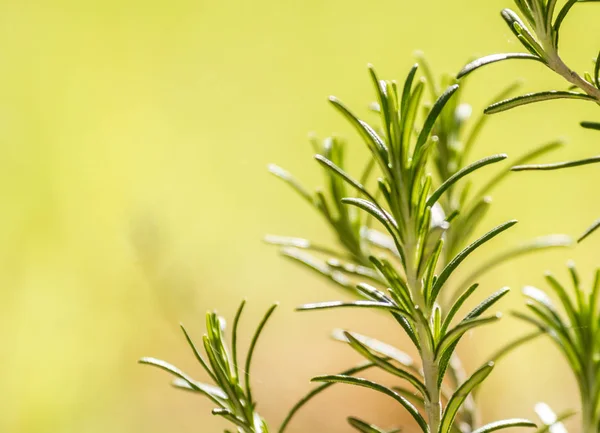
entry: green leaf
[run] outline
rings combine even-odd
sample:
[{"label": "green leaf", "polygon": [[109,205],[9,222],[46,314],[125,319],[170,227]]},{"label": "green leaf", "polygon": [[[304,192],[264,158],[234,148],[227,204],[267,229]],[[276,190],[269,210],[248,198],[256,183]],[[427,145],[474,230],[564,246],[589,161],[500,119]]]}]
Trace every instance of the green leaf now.
[{"label": "green leaf", "polygon": [[513,171],[548,171],[575,167],[592,164],[600,162],[600,155],[598,156],[592,157],[580,160],[558,163],[548,164],[528,165],[516,166],[511,169]]},{"label": "green leaf", "polygon": [[265,243],[276,246],[293,248],[305,250],[313,251],[335,257],[341,257],[343,254],[339,252],[318,244],[316,244],[307,239],[301,238],[272,235],[266,235],[263,239]]},{"label": "green leaf", "polygon": [[[379,274],[371,268],[350,262],[344,262],[335,257],[327,258],[326,265],[334,271],[340,271],[346,274],[366,279],[378,284],[382,284],[383,282]],[[364,294],[368,291],[372,291],[373,287],[366,285],[370,288],[362,288],[357,286],[357,291]],[[371,298],[374,293],[370,293],[368,297]],[[360,284],[366,284],[365,282]]]},{"label": "green leaf", "polygon": [[320,261],[311,255],[294,248],[286,248],[281,248],[280,252],[283,256],[301,264],[336,283],[345,289],[354,291],[355,287],[351,280],[341,272],[330,267],[327,264]]},{"label": "green leaf", "polygon": [[398,308],[392,304],[383,302],[362,300],[357,300],[348,302],[340,301],[321,302],[319,303],[305,304],[296,308],[296,311],[305,311],[326,309],[343,308],[376,308],[390,310],[398,310]]},{"label": "green leaf", "polygon": [[432,71],[430,66],[427,61],[423,52],[421,51],[415,51],[414,55],[423,71],[423,74],[426,80],[428,86],[431,93],[432,100],[439,98],[439,93],[438,84]]},{"label": "green leaf", "polygon": [[407,310],[412,310],[414,303],[412,300],[410,291],[407,286],[405,281],[402,276],[401,277],[389,261],[383,258],[379,259],[371,255],[369,258],[374,267],[380,272],[387,281],[387,285],[390,287],[390,293],[397,301],[398,305]]},{"label": "green leaf", "polygon": [[[482,112],[475,121],[474,121],[468,136],[464,141],[464,145],[461,157],[460,155],[461,166],[468,157],[474,144],[479,136],[485,125],[489,120],[489,116],[487,116]],[[517,80],[505,88],[488,103],[487,105],[490,105],[494,103],[507,98],[515,92],[522,84],[521,80]]]},{"label": "green leaf", "polygon": [[509,9],[504,9],[501,13],[502,17],[508,25],[510,29],[526,49],[535,56],[545,58],[546,54],[536,39],[516,13]]},{"label": "green leaf", "polygon": [[[367,423],[357,418],[349,417],[347,420],[350,425],[357,430],[363,433],[391,433],[377,427],[373,425]],[[392,432],[397,432],[400,430],[395,430]]]},{"label": "green leaf", "polygon": [[[514,165],[522,165],[536,158],[551,152],[564,145],[564,141],[558,140],[543,145],[533,149],[520,157],[514,162]],[[475,197],[483,197],[487,194],[507,176],[512,170],[508,168],[499,172],[499,173],[487,182],[475,195]]]},{"label": "green leaf", "polygon": [[572,326],[583,326],[583,323],[579,323],[579,316],[574,305],[569,296],[566,290],[556,279],[553,275],[547,272],[545,275],[545,278],[548,284],[558,297],[561,305],[566,313]]},{"label": "green leaf", "polygon": [[260,323],[252,338],[249,348],[245,364],[244,371],[244,378],[245,388],[247,399],[252,405],[253,403],[250,381],[250,376],[251,364],[255,348],[258,340],[266,324],[273,313],[278,306],[278,303],[275,303],[268,309]]},{"label": "green leaf", "polygon": [[453,304],[450,309],[445,318],[440,332],[441,336],[445,334],[454,317],[460,309],[464,303],[474,292],[478,288],[479,284],[475,283],[468,288]]},{"label": "green leaf", "polygon": [[476,386],[478,386],[491,372],[495,363],[491,362],[486,364],[478,370],[456,390],[448,402],[441,421],[439,433],[448,433],[450,432],[457,413],[469,394],[470,394]]},{"label": "green leaf", "polygon": [[594,72],[594,82],[597,88],[600,89],[600,51],[599,53],[595,63]]},{"label": "green leaf", "polygon": [[354,376],[334,375],[327,375],[313,378],[312,381],[321,382],[344,383],[368,388],[379,392],[389,396],[401,404],[409,413],[418,424],[421,429],[424,433],[429,433],[429,429],[427,423],[414,406],[406,399],[391,389],[379,384],[366,379],[353,377]]},{"label": "green leaf", "polygon": [[585,363],[581,355],[577,350],[576,344],[570,334],[570,327],[561,320],[560,317],[553,315],[551,310],[545,307],[541,304],[530,301],[525,304],[535,315],[540,322],[549,330],[549,335],[556,343],[558,347],[563,353],[567,359],[573,372],[578,379],[582,373]]},{"label": "green leaf", "polygon": [[369,361],[375,364],[380,368],[385,371],[407,381],[417,389],[424,397],[428,397],[428,393],[425,384],[416,376],[393,365],[384,358],[376,356],[363,344],[349,332],[344,332],[344,336],[351,347],[364,357]]},{"label": "green leaf", "polygon": [[[310,400],[335,384],[334,382],[327,382],[329,383],[324,383],[316,387],[309,392],[295,404],[293,408],[288,413],[288,414],[282,423],[278,431],[279,433],[283,433],[297,412],[310,401]],[[375,367],[375,364],[369,362],[365,362],[340,373],[339,376],[349,376],[366,370]]]},{"label": "green leaf", "polygon": [[559,315],[551,300],[545,292],[532,286],[525,286],[522,290],[523,295],[527,298],[542,306],[544,310],[548,312],[550,316],[554,317],[558,322],[558,323],[562,324],[562,320]]},{"label": "green leaf", "polygon": [[550,235],[537,238],[494,255],[471,271],[467,279],[456,287],[467,287],[480,277],[497,266],[524,255],[544,250],[556,248],[563,248],[572,246],[573,242],[572,238],[566,235]]},{"label": "green leaf", "polygon": [[524,419],[508,419],[490,423],[483,426],[473,431],[472,433],[489,433],[494,431],[508,428],[521,427],[525,427],[536,428],[537,426],[536,424],[528,420]]},{"label": "green leaf", "polygon": [[274,164],[269,164],[268,169],[272,174],[281,179],[285,182],[293,189],[303,198],[307,201],[314,206],[314,201],[312,196],[310,192],[303,187],[291,174],[282,168]]},{"label": "green leaf", "polygon": [[409,337],[417,349],[420,350],[421,346],[419,340],[417,336],[414,328],[404,315],[396,313],[391,313],[395,319],[401,326]]},{"label": "green leaf", "polygon": [[393,304],[392,298],[391,299],[378,289],[366,283],[359,283],[356,288],[358,292],[362,294],[368,300],[372,300],[386,303]]},{"label": "green leaf", "polygon": [[421,78],[416,85],[410,95],[406,109],[402,114],[401,124],[402,132],[402,141],[404,149],[404,154],[408,157],[406,154],[410,144],[411,138],[415,128],[415,123],[424,89],[425,83]]},{"label": "green leaf", "polygon": [[[520,34],[517,30],[517,26],[521,28],[526,29],[527,28],[525,24],[515,12],[510,9],[506,8],[501,11],[501,16],[507,24],[512,33],[519,39]],[[520,4],[521,0],[515,2],[517,2],[522,12],[525,12],[527,8],[522,8]]]},{"label": "green leaf", "polygon": [[596,102],[595,98],[586,94],[582,93],[567,91],[556,91],[548,91],[532,93],[508,99],[491,105],[483,111],[487,114],[493,114],[505,111],[510,109],[529,104],[543,101],[559,99],[571,99],[586,100]]},{"label": "green leaf", "polygon": [[363,185],[351,177],[346,172],[331,161],[325,157],[321,155],[315,155],[315,159],[323,166],[337,176],[341,177],[343,180],[370,199],[375,205],[378,201],[369,193]]},{"label": "green leaf", "polygon": [[[464,212],[458,220],[454,222],[454,226],[449,229],[455,233],[460,233],[460,238],[464,240],[470,239],[472,234],[488,213],[492,203],[492,200],[490,196],[485,196],[471,204],[469,206]],[[459,253],[457,249],[462,247],[462,243],[456,242],[451,243],[446,255],[448,257],[452,257]]]},{"label": "green leaf", "polygon": [[440,358],[438,362],[439,367],[438,374],[437,383],[438,389],[442,389],[442,385],[444,380],[445,374],[450,364],[451,359],[454,352],[458,344],[458,340],[450,346]]},{"label": "green leaf", "polygon": [[[349,334],[364,346],[370,350],[393,360],[415,372],[419,371],[417,367],[415,366],[414,361],[409,355],[393,346],[382,342],[376,339],[353,332]],[[348,343],[350,341],[346,335],[347,332],[340,329],[335,329],[332,333],[333,338],[339,341]]]},{"label": "green leaf", "polygon": [[526,18],[530,24],[534,25],[535,23],[535,19],[532,12],[531,8],[530,8],[527,0],[515,0],[515,2],[521,12]]},{"label": "green leaf", "polygon": [[486,311],[508,293],[511,290],[507,287],[504,287],[487,298],[471,311],[465,318],[465,320],[473,319],[478,317]]},{"label": "green leaf", "polygon": [[224,324],[224,320],[214,312],[208,312],[206,315],[206,333],[202,339],[205,351],[218,385],[227,395],[231,402],[230,407],[237,414],[245,414],[246,409],[243,402],[247,397],[243,395],[237,380],[234,376],[233,367],[230,361],[230,357],[226,347],[223,334]]},{"label": "green leaf", "polygon": [[346,204],[355,206],[363,210],[368,213],[374,217],[387,229],[389,233],[393,236],[397,235],[398,231],[398,227],[396,222],[392,216],[386,211],[380,208],[373,203],[369,201],[363,199],[357,198],[345,198],[341,201]]},{"label": "green leaf", "polygon": [[530,341],[546,333],[544,331],[538,330],[525,335],[514,340],[510,342],[494,353],[489,359],[496,363],[505,356],[512,352],[513,350]]},{"label": "green leaf", "polygon": [[203,368],[209,375],[213,381],[218,382],[215,376],[209,367],[207,363],[198,350],[190,337],[183,324],[180,324],[180,326],[188,344],[192,350],[196,359],[200,363]]},{"label": "green leaf", "polygon": [[386,145],[376,132],[365,122],[359,119],[344,106],[338,99],[333,96],[330,96],[329,100],[346,118],[356,129],[367,144],[373,153],[379,160],[381,164],[385,165],[388,161],[388,151]]},{"label": "green leaf", "polygon": [[[198,382],[174,366],[164,361],[149,357],[143,357],[138,362],[142,364],[153,366],[168,372],[175,376],[188,385],[189,388],[195,391],[203,394],[220,406],[222,406],[224,401],[228,399],[227,395],[219,388]],[[178,382],[178,387],[182,387],[182,382]]]},{"label": "green leaf", "polygon": [[234,367],[235,372],[237,377],[239,377],[239,366],[237,352],[237,338],[239,322],[242,313],[246,303],[246,300],[243,300],[240,305],[238,309],[234,318],[232,334],[232,351]]},{"label": "green leaf", "polygon": [[600,123],[598,122],[584,121],[579,124],[583,127],[583,128],[595,130],[600,130]]},{"label": "green leaf", "polygon": [[445,334],[437,346],[435,355],[437,359],[441,359],[446,356],[446,351],[454,347],[457,342],[461,339],[464,334],[473,328],[495,322],[501,318],[501,313],[496,314],[496,315],[484,318],[466,319],[462,321],[455,327]]},{"label": "green leaf", "polygon": [[568,0],[563,7],[559,12],[553,26],[555,36],[554,45],[556,47],[558,47],[559,36],[561,25],[573,6],[579,1],[585,1],[583,0]]},{"label": "green leaf", "polygon": [[429,206],[433,206],[447,189],[453,185],[463,177],[483,167],[503,160],[507,158],[507,154],[499,154],[487,157],[477,161],[463,168],[450,177],[445,181],[440,186],[428,199],[426,205]]},{"label": "green leaf", "polygon": [[600,228],[600,219],[598,219],[579,237],[578,242],[581,242],[591,235],[595,231]]},{"label": "green leaf", "polygon": [[234,413],[227,409],[223,408],[212,409],[212,414],[216,416],[220,416],[229,421],[235,424],[240,427],[243,431],[248,429],[247,425],[245,421],[237,417]]},{"label": "green leaf", "polygon": [[503,53],[501,54],[495,54],[486,56],[476,60],[472,62],[467,65],[458,73],[457,78],[460,79],[466,76],[472,72],[484,66],[494,63],[506,60],[518,59],[527,60],[532,60],[540,62],[545,63],[544,60],[537,56],[531,54],[521,53]]},{"label": "green leaf", "polygon": [[421,397],[420,397],[416,391],[397,386],[393,386],[392,389],[399,394],[404,397],[417,407],[424,410],[425,404],[425,400]]},{"label": "green leaf", "polygon": [[404,83],[401,101],[401,110],[402,114],[401,117],[404,118],[409,107],[410,98],[414,80],[417,71],[419,67],[419,63],[413,65]]},{"label": "green leaf", "polygon": [[459,88],[459,84],[454,84],[447,89],[434,103],[426,118],[422,129],[418,137],[415,147],[414,157],[413,160],[418,160],[423,147],[426,143],[437,120],[443,109],[450,99]]},{"label": "green leaf", "polygon": [[432,290],[431,302],[435,301],[442,287],[450,276],[461,263],[475,250],[499,234],[516,224],[516,219],[502,224],[496,227],[478,239],[461,251],[458,255],[453,258],[443,270],[437,279]]}]

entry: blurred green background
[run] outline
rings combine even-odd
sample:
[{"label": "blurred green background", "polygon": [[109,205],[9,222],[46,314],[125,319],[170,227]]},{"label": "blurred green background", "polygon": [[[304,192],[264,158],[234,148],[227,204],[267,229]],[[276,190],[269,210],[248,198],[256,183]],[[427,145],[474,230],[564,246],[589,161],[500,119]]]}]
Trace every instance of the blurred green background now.
[{"label": "blurred green background", "polygon": [[[349,0],[264,1],[143,0],[66,1],[1,0],[0,5],[0,186],[3,205],[0,214],[0,363],[0,432],[120,433],[205,432],[222,430],[222,421],[212,418],[208,401],[171,389],[168,375],[136,364],[138,357],[149,355],[165,358],[203,379],[177,327],[182,320],[198,339],[203,331],[203,312],[212,307],[230,318],[242,296],[249,299],[248,334],[272,300],[282,301],[259,346],[253,376],[262,414],[276,424],[295,400],[308,389],[311,375],[337,371],[357,361],[354,354],[328,340],[330,328],[347,327],[401,345],[407,341],[384,317],[352,312],[329,314],[293,314],[293,307],[303,302],[334,299],[338,294],[312,275],[282,259],[260,240],[267,233],[319,237],[327,236],[318,218],[264,168],[276,161],[313,187],[320,180],[306,139],[308,131],[348,136],[351,149],[361,148],[356,136],[325,101],[333,93],[362,114],[372,95],[365,65],[371,61],[384,78],[402,78],[413,61],[414,49],[423,49],[436,71],[454,73],[475,54],[521,50],[498,15],[509,0],[463,1]],[[482,228],[516,217],[521,224],[493,243],[492,249],[551,232],[578,234],[600,214],[597,193],[600,173],[594,166],[558,173],[514,174],[495,195],[495,206]],[[573,382],[553,345],[541,339],[500,364],[480,393],[485,420],[506,416],[532,416],[532,405],[542,398],[558,410],[578,406]],[[580,157],[597,153],[598,137],[577,127],[578,120],[598,120],[596,107],[576,102],[551,102],[495,116],[479,142],[473,158],[499,152],[514,154],[562,135],[571,143],[547,160]],[[340,387],[323,395],[298,416],[290,431],[347,431],[344,418],[353,413],[388,426],[402,422],[403,415],[393,403],[363,391]],[[551,268],[564,279],[566,259],[573,258],[588,281],[599,262],[597,236],[576,249],[540,254],[503,267],[481,281],[488,292],[505,285],[542,284],[542,272]],[[539,66],[517,62],[494,66],[472,77],[466,97],[478,109],[517,75],[526,78],[527,89],[539,90],[564,84]],[[579,69],[588,68],[600,42],[600,8],[593,5],[576,9],[564,27],[562,42],[566,59]],[[522,332],[520,324],[508,319],[497,326],[475,334],[459,348],[468,368],[476,368],[497,345]],[[503,307],[518,307],[522,301],[517,289]]]}]

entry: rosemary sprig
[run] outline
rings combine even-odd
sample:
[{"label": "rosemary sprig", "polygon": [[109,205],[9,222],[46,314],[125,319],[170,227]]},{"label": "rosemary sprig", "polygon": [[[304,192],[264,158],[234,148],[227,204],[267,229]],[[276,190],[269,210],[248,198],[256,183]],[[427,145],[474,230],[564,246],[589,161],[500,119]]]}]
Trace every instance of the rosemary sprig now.
[{"label": "rosemary sprig", "polygon": [[[371,67],[370,74],[377,94],[377,102],[374,106],[380,117],[381,126],[377,129],[356,116],[336,98],[329,98],[332,104],[358,132],[370,151],[379,174],[377,193],[371,192],[363,180],[358,181],[337,164],[320,153],[316,158],[329,174],[338,178],[355,191],[355,196],[342,198],[340,202],[365,213],[382,227],[385,235],[369,226],[360,227],[356,214],[345,216],[347,211],[337,210],[333,218],[323,205],[325,194],[320,190],[313,199],[308,193],[302,193],[326,218],[354,262],[344,266],[338,262],[340,254],[332,261],[315,261],[313,256],[290,253],[290,241],[285,243],[276,238],[276,243],[287,245],[284,254],[317,271],[343,287],[361,295],[362,300],[325,302],[303,305],[301,311],[352,307],[364,309],[378,309],[392,315],[410,337],[420,356],[420,368],[411,370],[412,361],[407,364],[406,359],[390,356],[391,350],[387,345],[346,332],[342,334],[343,340],[373,364],[408,382],[418,395],[417,399],[407,399],[402,392],[361,378],[345,375],[327,375],[313,379],[324,383],[343,383],[366,387],[385,394],[396,400],[409,413],[424,432],[446,433],[455,427],[469,395],[491,372],[494,363],[486,364],[454,389],[445,401],[443,397],[443,382],[450,360],[461,337],[469,330],[498,320],[500,315],[482,315],[508,292],[505,288],[484,301],[456,324],[453,319],[463,302],[474,293],[474,288],[470,289],[446,310],[440,306],[440,296],[459,265],[475,250],[515,224],[513,220],[497,227],[451,256],[446,263],[440,261],[446,235],[453,221],[446,217],[441,203],[470,173],[505,159],[503,155],[493,156],[459,168],[435,187],[433,177],[427,173],[427,166],[441,139],[433,133],[460,87],[451,83],[425,111],[422,102],[425,81],[416,79],[417,68],[415,64],[401,88],[395,82],[380,80]],[[366,272],[356,273],[356,266],[367,268],[368,261],[379,276],[373,276],[370,284],[355,282]],[[522,420],[512,420],[494,425],[494,429],[533,424]],[[340,232],[338,222],[345,219],[356,222],[352,232]],[[333,202],[339,199],[339,186],[329,192]],[[339,142],[326,139],[323,149],[329,150]],[[418,113],[425,112],[423,124],[416,129]],[[308,247],[313,243],[294,239],[293,244]],[[355,238],[351,242],[344,242],[343,237],[349,233]],[[360,249],[348,250],[348,245],[362,245]],[[425,418],[418,409],[422,405]],[[379,255],[369,254],[376,250]]]},{"label": "rosemary sprig", "polygon": [[[320,189],[313,195],[289,174],[279,167],[270,166],[270,170],[285,181],[324,216],[338,241],[341,251],[334,251],[305,239],[268,236],[267,242],[280,246],[282,254],[324,276],[351,293],[364,299],[368,302],[339,302],[310,305],[306,308],[356,307],[385,309],[386,299],[382,292],[386,290],[387,284],[377,266],[377,261],[369,258],[370,254],[384,255],[390,266],[402,258],[397,245],[391,236],[375,229],[370,223],[377,219],[369,215],[362,220],[352,207],[341,208],[335,204],[339,198],[341,185],[331,181],[331,175],[344,179],[355,191],[354,198],[366,197],[375,203],[381,195],[368,190],[367,181],[374,168],[373,159],[367,163],[360,181],[354,180],[347,172],[341,155],[346,144],[338,138],[329,138],[320,143],[313,138],[311,142],[318,162],[324,167],[328,188]],[[488,118],[481,116],[470,123],[471,107],[460,101],[460,89],[447,101],[434,124],[431,135],[434,144],[430,157],[435,173],[430,182],[439,185],[426,202],[432,209],[434,225],[444,225],[444,243],[437,266],[443,268],[464,248],[485,214],[490,202],[488,195],[510,173],[510,169],[502,169],[474,194],[469,194],[471,188],[467,176],[470,172],[505,159],[505,155],[496,155],[467,165],[468,156]],[[475,270],[467,280],[448,288],[437,301],[446,312],[475,279],[504,262],[531,252],[570,245],[570,237],[554,235],[537,239],[497,254]],[[476,406],[470,397],[456,418],[456,427],[474,431],[478,422]],[[450,385],[455,390],[465,378],[460,362],[455,356],[448,366]],[[528,152],[516,161],[520,164],[557,148],[563,143],[553,142]],[[438,88],[456,84],[451,77],[445,76],[438,85],[428,86],[434,99],[441,97]],[[434,81],[434,75],[422,55],[417,54],[424,76]],[[504,97],[517,89],[520,84],[514,83],[495,99]],[[370,105],[385,120],[381,107],[386,105],[379,101]],[[385,127],[369,126],[370,130],[375,131],[382,137],[386,136]],[[421,110],[426,117],[431,111],[432,105],[423,102]],[[346,230],[338,221],[352,221],[353,230]],[[409,80],[415,80],[418,69],[414,68],[409,75]],[[325,154],[338,156],[336,163],[326,158]],[[348,249],[353,245],[360,245],[360,249]],[[511,348],[519,347],[520,338]],[[334,208],[336,213],[327,211]]]},{"label": "rosemary sprig", "polygon": [[564,312],[560,312],[546,293],[534,287],[528,286],[523,289],[523,293],[527,299],[529,314],[513,313],[517,317],[534,325],[545,332],[554,342],[567,361],[575,377],[579,391],[582,410],[580,416],[583,433],[597,432],[600,425],[600,314],[598,308],[598,298],[600,291],[600,269],[596,271],[591,288],[587,289],[583,286],[574,265],[570,263],[568,268],[573,289],[569,291],[550,273],[545,274],[548,286],[559,301]]},{"label": "rosemary sprig", "polygon": [[[509,9],[504,9],[501,14],[506,23],[528,53],[507,53],[490,55],[471,62],[459,72],[458,78],[462,78],[481,67],[494,63],[507,60],[531,60],[541,63],[564,79],[570,86],[569,90],[553,90],[526,94],[492,103],[485,111],[486,114],[494,114],[528,104],[557,99],[571,99],[592,102],[600,106],[600,53],[593,58],[592,70],[579,74],[565,63],[559,53],[560,30],[564,21],[575,6],[580,3],[597,3],[597,0],[569,0],[559,9],[557,0],[514,0],[522,16]],[[600,162],[600,155],[580,160],[554,164],[532,165],[521,165],[514,167],[514,171],[537,170],[553,170]],[[600,227],[600,220],[594,223],[580,236],[579,241],[583,240]],[[600,130],[600,122],[583,121],[580,126],[593,130]]]},{"label": "rosemary sprig", "polygon": [[245,301],[240,304],[234,319],[231,346],[225,338],[225,319],[214,312],[207,312],[206,317],[206,332],[202,340],[206,358],[199,351],[183,325],[180,326],[196,359],[216,385],[210,385],[199,382],[167,362],[153,358],[143,358],[138,362],[159,368],[173,375],[175,379],[172,383],[175,387],[201,394],[209,398],[217,407],[212,411],[213,415],[220,416],[232,423],[239,433],[268,433],[269,430],[265,421],[256,410],[256,404],[252,396],[250,380],[250,371],[254,349],[265,325],[278,305],[276,304],[270,307],[261,321],[252,338],[247,357],[242,368],[238,362],[237,351],[237,336],[240,318],[245,305]]}]

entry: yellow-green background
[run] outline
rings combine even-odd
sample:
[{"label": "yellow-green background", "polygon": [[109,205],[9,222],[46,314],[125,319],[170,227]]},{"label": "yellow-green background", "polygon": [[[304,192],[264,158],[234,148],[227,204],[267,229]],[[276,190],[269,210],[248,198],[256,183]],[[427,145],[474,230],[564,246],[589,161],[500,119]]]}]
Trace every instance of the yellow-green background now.
[{"label": "yellow-green background", "polygon": [[[408,71],[414,49],[423,49],[437,71],[456,72],[472,55],[520,49],[497,13],[509,0],[352,1],[332,0],[279,1],[129,0],[1,0],[0,13],[0,431],[15,433],[217,432],[225,425],[211,416],[209,402],[169,388],[166,374],[135,364],[145,354],[165,358],[204,379],[178,330],[178,321],[185,322],[197,339],[203,331],[203,313],[211,307],[230,317],[242,296],[250,300],[245,322],[249,333],[270,301],[282,302],[259,346],[253,376],[262,414],[276,425],[288,407],[308,388],[311,375],[336,371],[358,360],[350,351],[327,340],[331,327],[348,327],[402,346],[406,343],[398,328],[381,317],[349,311],[331,314],[292,314],[293,307],[302,302],[334,299],[338,293],[316,278],[282,259],[260,241],[265,232],[322,238],[327,235],[318,218],[264,169],[269,162],[278,162],[313,187],[319,182],[306,137],[309,131],[347,135],[353,153],[361,144],[325,100],[334,93],[362,113],[372,94],[365,64],[374,63],[383,77],[400,79]],[[481,229],[512,217],[522,222],[485,251],[551,232],[579,233],[600,214],[597,167],[557,173],[514,174],[495,195],[495,206]],[[504,416],[532,416],[532,405],[542,398],[558,410],[578,406],[573,382],[555,348],[541,340],[501,363],[480,393],[486,421]],[[598,151],[598,136],[577,128],[579,119],[598,120],[597,107],[569,101],[528,107],[494,117],[479,143],[473,158],[503,151],[513,155],[558,136],[570,137],[570,145],[546,160],[586,156]],[[289,431],[348,431],[343,418],[354,413],[389,427],[403,418],[396,405],[370,393],[342,387],[325,394],[300,415]],[[575,258],[587,281],[600,261],[598,235],[574,250],[546,253],[506,266],[484,279],[481,296],[503,285],[542,284],[542,271],[551,268],[564,279],[566,259]],[[516,62],[492,67],[473,76],[467,95],[477,109],[516,76],[526,77],[529,90],[564,85],[540,66]],[[583,5],[566,22],[562,41],[566,59],[579,69],[588,68],[600,42],[600,7]],[[510,320],[467,338],[460,349],[469,370],[475,368],[496,346],[521,332],[519,324]],[[522,300],[516,289],[502,307],[520,306]]]}]

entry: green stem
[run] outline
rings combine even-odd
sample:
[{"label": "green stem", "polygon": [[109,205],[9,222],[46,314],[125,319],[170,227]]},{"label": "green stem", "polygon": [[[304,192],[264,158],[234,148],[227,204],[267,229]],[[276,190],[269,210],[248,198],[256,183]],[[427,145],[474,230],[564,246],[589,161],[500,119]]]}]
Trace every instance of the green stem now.
[{"label": "green stem", "polygon": [[538,35],[542,43],[544,50],[547,54],[547,58],[546,60],[549,68],[564,78],[568,82],[577,87],[596,100],[600,105],[600,89],[597,88],[591,83],[586,80],[573,70],[566,65],[560,56],[550,36]]},{"label": "green stem", "polygon": [[582,410],[582,433],[597,433],[596,427],[598,423],[596,419],[594,403],[595,399],[593,398],[594,394],[594,389],[596,380],[594,366],[594,362],[592,361],[588,363],[586,370],[587,386],[588,390],[580,389]]},{"label": "green stem", "polygon": [[[438,432],[441,420],[442,408],[440,394],[440,390],[437,384],[438,383],[439,367],[433,352],[433,348],[428,347],[428,344],[423,345],[421,354],[425,383],[429,395],[425,402],[425,408],[427,413],[430,432],[434,433]],[[421,342],[427,341],[427,331],[421,324],[417,329],[419,336]]]},{"label": "green stem", "polygon": [[583,78],[578,74],[567,66],[557,54],[551,57],[549,65],[554,71],[566,79],[570,83],[578,87],[591,97],[595,98],[598,103],[600,103],[600,90]]},{"label": "green stem", "polygon": [[[426,320],[426,324],[416,319],[416,325],[417,335],[421,345],[420,353],[425,384],[428,394],[425,399],[425,411],[428,417],[429,431],[432,433],[437,433],[439,430],[442,412],[441,393],[440,387],[438,386],[439,366],[435,356],[434,347],[431,347],[429,335],[431,331],[427,327],[431,320],[431,312],[427,307],[417,275],[417,269],[414,261],[416,249],[416,243],[413,238],[407,241],[405,251],[407,257],[406,262],[407,284],[415,300],[415,304],[420,308]],[[409,224],[409,233],[413,234],[414,221],[413,224]]]},{"label": "green stem", "polygon": [[595,428],[594,411],[592,406],[590,403],[590,399],[583,398],[582,405],[582,433],[597,433]]}]

